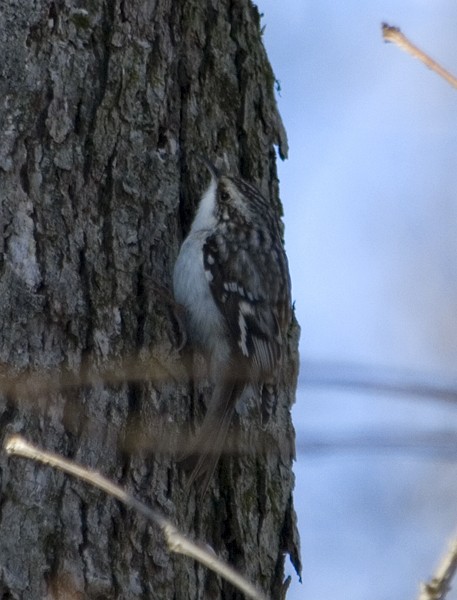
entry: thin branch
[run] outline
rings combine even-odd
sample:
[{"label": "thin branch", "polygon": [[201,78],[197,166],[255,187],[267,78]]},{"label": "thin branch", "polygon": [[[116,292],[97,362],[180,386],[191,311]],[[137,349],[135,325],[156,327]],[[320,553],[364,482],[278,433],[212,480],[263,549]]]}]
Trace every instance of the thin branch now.
[{"label": "thin branch", "polygon": [[372,454],[400,454],[414,456],[419,456],[423,459],[438,460],[455,460],[457,453],[457,441],[455,431],[419,432],[404,428],[399,431],[392,433],[383,432],[361,433],[357,431],[345,434],[319,435],[312,431],[304,431],[299,429],[296,433],[296,451],[299,456],[304,456],[308,458],[314,455],[352,453],[367,455]]},{"label": "thin branch", "polygon": [[457,403],[457,378],[446,376],[440,373],[430,373],[424,374],[420,372],[358,364],[314,361],[309,360],[301,362],[300,369],[299,388],[303,386],[312,387],[326,387],[345,388],[353,392],[359,391],[372,393],[395,394],[432,399],[453,403]]},{"label": "thin branch", "polygon": [[454,87],[457,88],[457,78],[445,69],[428,55],[415,45],[403,34],[399,28],[382,23],[382,33],[384,41],[394,43],[413,57],[418,59]]},{"label": "thin branch", "polygon": [[98,488],[136,510],[149,520],[159,526],[163,533],[170,551],[184,555],[194,559],[224,578],[240,590],[249,598],[256,600],[267,600],[265,596],[240,574],[210,551],[205,549],[201,543],[195,543],[179,532],[177,528],[165,517],[159,512],[148,507],[122,488],[95,471],[81,466],[56,454],[44,451],[35,446],[30,444],[21,436],[13,435],[5,440],[4,448],[9,455],[21,456],[30,459],[35,460],[61,470]]},{"label": "thin branch", "polygon": [[[73,369],[68,366],[52,369],[26,370],[19,372],[8,366],[0,365],[0,393],[13,399],[20,397],[22,402],[42,395],[63,392],[74,387],[104,385],[119,385],[128,382],[152,382],[159,383],[172,381],[183,383],[189,379],[182,363],[173,358],[161,357],[157,358],[154,352],[142,352],[138,354],[98,364],[98,358],[87,356],[78,369]],[[409,395],[453,402],[457,402],[457,377],[447,377],[440,374],[426,373],[358,364],[306,360],[301,363],[299,385],[318,387],[333,387],[348,388],[352,391],[363,391]],[[183,358],[189,359],[186,353]]]},{"label": "thin branch", "polygon": [[104,360],[101,365],[98,358],[93,356],[87,356],[77,368],[63,365],[53,369],[31,369],[18,372],[13,368],[5,365],[0,365],[0,393],[13,397],[27,396],[34,398],[43,394],[54,393],[80,386],[93,386],[102,384],[117,385],[127,382],[138,382],[151,381],[155,382],[170,381],[185,381],[188,377],[181,363],[177,361],[177,356],[173,359],[165,356],[158,358],[154,352],[142,352],[138,354],[120,358],[116,360]]},{"label": "thin branch", "polygon": [[444,599],[451,588],[450,583],[457,570],[457,539],[454,539],[450,545],[448,551],[442,559],[433,578],[428,583],[422,584],[418,600],[444,600]]}]

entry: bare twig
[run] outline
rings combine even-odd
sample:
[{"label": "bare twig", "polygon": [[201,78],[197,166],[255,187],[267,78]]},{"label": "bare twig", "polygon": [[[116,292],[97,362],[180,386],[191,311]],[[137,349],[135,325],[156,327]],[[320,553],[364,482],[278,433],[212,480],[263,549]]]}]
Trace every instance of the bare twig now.
[{"label": "bare twig", "polygon": [[32,459],[59,469],[84,481],[98,488],[136,510],[149,520],[159,526],[163,533],[170,551],[188,556],[199,562],[225,579],[240,590],[249,598],[256,600],[266,600],[266,597],[234,569],[200,544],[190,541],[185,535],[181,534],[173,524],[159,512],[148,507],[122,488],[95,471],[81,466],[56,454],[44,451],[29,443],[22,436],[14,435],[6,439],[4,446],[8,454]]},{"label": "bare twig", "polygon": [[331,387],[348,389],[352,392],[395,394],[436,400],[453,403],[457,403],[457,379],[440,373],[425,373],[400,369],[385,368],[355,363],[339,363],[326,361],[322,362],[309,360],[301,362],[300,371],[299,386],[316,387]]},{"label": "bare twig", "polygon": [[142,352],[142,353],[124,357],[114,360],[106,360],[100,365],[96,357],[87,356],[78,368],[74,369],[68,366],[63,366],[53,369],[24,370],[17,372],[12,368],[5,365],[0,365],[0,393],[13,397],[25,396],[34,397],[44,394],[53,393],[79,386],[92,386],[101,384],[116,385],[127,382],[161,381],[185,381],[188,376],[183,368],[176,358],[172,359],[165,356],[158,357],[153,353]]},{"label": "bare twig", "polygon": [[394,43],[413,57],[418,59],[444,79],[455,88],[457,88],[457,78],[447,71],[438,63],[416,46],[403,34],[399,28],[391,26],[385,23],[382,23],[382,33],[384,41]]},{"label": "bare twig", "polygon": [[[98,365],[96,358],[88,357],[76,372],[71,368],[63,366],[59,368],[16,371],[10,367],[0,364],[0,394],[13,398],[21,397],[22,401],[46,394],[58,393],[75,387],[101,385],[116,385],[128,382],[150,382],[160,383],[169,381],[180,382],[187,382],[188,376],[183,367],[177,360],[167,362],[162,356],[160,361],[151,353],[142,353],[111,361],[106,360],[102,366]],[[318,387],[333,387],[348,388],[354,391],[366,391],[372,393],[391,393],[416,396],[452,402],[457,402],[457,379],[438,375],[373,366],[355,363],[339,363],[327,361],[322,362],[308,360],[301,363],[299,385]]]},{"label": "bare twig", "polygon": [[419,432],[405,428],[397,432],[363,433],[356,431],[341,435],[334,434],[326,436],[324,434],[316,435],[315,431],[297,430],[296,453],[308,456],[323,454],[332,454],[353,453],[366,455],[393,454],[399,454],[413,456],[419,456],[423,459],[440,460],[455,460],[457,453],[457,442],[455,431]]},{"label": "bare twig", "polygon": [[444,600],[448,592],[451,588],[450,583],[457,570],[457,539],[454,539],[450,545],[448,551],[442,559],[433,578],[428,583],[422,584],[418,600]]}]

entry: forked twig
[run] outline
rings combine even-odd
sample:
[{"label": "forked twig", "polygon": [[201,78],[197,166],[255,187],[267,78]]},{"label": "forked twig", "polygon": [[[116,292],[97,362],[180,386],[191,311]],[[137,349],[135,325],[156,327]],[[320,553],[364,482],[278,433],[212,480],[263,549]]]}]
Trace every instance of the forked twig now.
[{"label": "forked twig", "polygon": [[447,71],[443,67],[410,41],[401,31],[398,27],[389,26],[388,24],[382,22],[382,33],[384,41],[394,43],[413,57],[418,59],[444,79],[454,87],[457,88],[457,78]]},{"label": "forked twig", "polygon": [[159,526],[163,533],[170,551],[190,557],[199,562],[219,575],[243,592],[246,596],[255,600],[267,600],[265,595],[256,588],[233,568],[210,551],[204,549],[203,545],[190,541],[186,536],[180,533],[173,523],[157,511],[148,507],[122,488],[97,472],[81,466],[73,461],[63,458],[57,454],[44,451],[29,443],[19,435],[14,435],[7,438],[4,445],[6,452],[10,455],[20,456],[44,463],[76,477],[98,488],[136,510],[149,520]]},{"label": "forked twig", "polygon": [[457,570],[457,539],[454,539],[450,545],[448,551],[442,559],[432,579],[427,583],[422,584],[418,600],[443,600],[451,588],[450,582]]}]

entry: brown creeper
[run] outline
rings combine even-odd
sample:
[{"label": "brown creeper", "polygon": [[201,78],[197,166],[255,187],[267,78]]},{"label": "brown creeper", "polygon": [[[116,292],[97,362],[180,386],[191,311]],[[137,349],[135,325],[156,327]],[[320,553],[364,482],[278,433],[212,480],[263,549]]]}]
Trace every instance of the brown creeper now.
[{"label": "brown creeper", "polygon": [[173,281],[175,300],[185,307],[187,334],[191,343],[205,355],[214,388],[205,418],[193,447],[188,454],[188,458],[192,457],[190,483],[197,479],[205,492],[221,454],[236,403],[246,386],[271,381],[281,355],[281,348],[290,317],[290,281],[286,256],[283,248],[278,220],[270,205],[256,188],[238,177],[223,175],[213,166],[208,164],[212,177],[210,185],[202,197],[189,234],[181,246],[174,270]]}]

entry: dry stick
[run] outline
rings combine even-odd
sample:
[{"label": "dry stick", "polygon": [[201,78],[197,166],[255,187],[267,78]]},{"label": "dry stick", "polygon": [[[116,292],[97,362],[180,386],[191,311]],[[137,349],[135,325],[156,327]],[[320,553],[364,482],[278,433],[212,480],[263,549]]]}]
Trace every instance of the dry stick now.
[{"label": "dry stick", "polygon": [[241,575],[226,563],[212,553],[196,543],[191,541],[177,530],[171,522],[159,512],[148,507],[123,489],[95,471],[83,467],[74,462],[53,453],[43,451],[35,446],[28,443],[25,439],[18,435],[14,435],[7,438],[4,445],[6,452],[10,455],[20,456],[41,462],[61,470],[85,481],[119,500],[128,506],[136,510],[148,519],[160,527],[164,535],[170,551],[188,556],[204,565],[228,581],[242,591],[246,596],[255,600],[267,600],[265,596]]},{"label": "dry stick", "polygon": [[31,370],[18,372],[4,365],[0,365],[0,392],[14,397],[21,396],[30,396],[34,397],[47,393],[55,393],[70,388],[80,386],[93,386],[102,383],[116,385],[123,384],[127,381],[132,382],[173,380],[178,381],[185,381],[187,376],[183,368],[178,365],[177,361],[166,363],[166,356],[159,360],[151,353],[142,353],[113,361],[104,361],[103,365],[99,365],[96,358],[87,358],[79,367],[77,372],[69,367],[63,366],[53,369]]},{"label": "dry stick", "polygon": [[448,551],[441,561],[434,576],[430,582],[421,585],[421,588],[418,600],[444,600],[447,593],[451,588],[450,583],[451,580],[457,570],[457,539],[454,539],[451,544]]},{"label": "dry stick", "polygon": [[420,49],[409,41],[399,28],[383,23],[382,26],[382,33],[384,41],[394,43],[414,57],[418,59],[422,62],[429,68],[434,71],[454,87],[457,88],[457,78],[450,73]]}]

